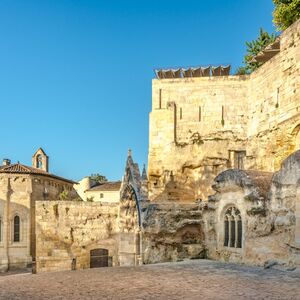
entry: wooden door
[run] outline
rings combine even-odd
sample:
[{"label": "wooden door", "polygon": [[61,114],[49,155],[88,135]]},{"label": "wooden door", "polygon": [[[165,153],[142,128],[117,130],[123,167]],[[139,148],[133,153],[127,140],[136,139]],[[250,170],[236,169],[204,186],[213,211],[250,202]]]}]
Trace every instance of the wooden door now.
[{"label": "wooden door", "polygon": [[100,249],[95,249],[90,251],[90,268],[107,267],[109,266],[109,261],[108,250],[106,249],[98,248]]}]

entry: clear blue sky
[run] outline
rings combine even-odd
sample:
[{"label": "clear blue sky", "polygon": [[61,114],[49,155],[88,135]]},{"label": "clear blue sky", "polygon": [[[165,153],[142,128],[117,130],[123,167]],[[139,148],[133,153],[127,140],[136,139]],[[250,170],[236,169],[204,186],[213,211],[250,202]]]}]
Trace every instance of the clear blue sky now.
[{"label": "clear blue sky", "polygon": [[92,173],[99,172],[114,180],[122,177],[128,148],[132,148],[134,160],[141,165],[147,162],[149,113],[151,106],[151,83],[154,67],[195,66],[213,64],[231,64],[234,69],[241,64],[245,49],[245,41],[256,38],[260,27],[273,32],[272,17],[273,4],[271,0],[218,0],[212,1],[142,0],[110,1],[66,0],[48,1],[0,0],[0,90],[1,108],[0,127],[1,133],[0,158],[7,158],[31,165],[31,155],[41,145],[50,157],[50,172],[77,180]]}]

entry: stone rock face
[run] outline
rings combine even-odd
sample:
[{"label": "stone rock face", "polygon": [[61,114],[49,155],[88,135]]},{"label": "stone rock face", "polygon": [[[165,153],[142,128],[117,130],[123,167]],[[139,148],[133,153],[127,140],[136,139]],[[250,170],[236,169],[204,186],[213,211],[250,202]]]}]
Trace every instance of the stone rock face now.
[{"label": "stone rock face", "polygon": [[299,82],[300,74],[299,43],[300,21],[298,21],[282,33],[280,41],[280,52],[249,76],[229,76],[159,79],[154,79],[152,86],[152,111],[150,115],[149,158],[148,172],[149,178],[149,200],[155,202],[193,202],[200,199],[205,200],[213,193],[211,186],[215,177],[221,172],[229,168],[251,169],[274,172],[278,170],[283,160],[300,147]]},{"label": "stone rock face", "polygon": [[142,209],[142,215],[144,263],[152,263],[164,261],[176,261],[188,258],[197,258],[206,257],[217,260],[253,264],[262,266],[272,261],[285,268],[292,268],[300,265],[300,149],[283,161],[281,169],[276,173],[248,170],[229,169],[221,173],[215,178],[213,186],[215,193],[209,197],[209,201],[204,201],[193,204],[170,202],[144,202]]},{"label": "stone rock face", "polygon": [[205,258],[204,232],[204,225],[202,219],[202,212],[198,205],[184,204],[165,203],[163,204],[144,204],[142,211],[142,221],[143,231],[142,235],[143,239],[144,263],[153,263],[167,261],[177,261],[186,258]]},{"label": "stone rock face", "polygon": [[[213,208],[210,212],[203,214],[203,219],[214,218],[215,238],[213,243],[206,242],[209,257],[220,260],[244,262],[250,264],[254,264],[263,265],[266,261],[271,260],[290,265],[300,265],[300,242],[299,235],[300,231],[299,218],[300,214],[298,209],[299,205],[300,161],[300,151],[297,151],[284,161],[280,170],[274,174],[265,172],[233,170],[227,170],[216,177],[214,187],[216,194],[210,197],[209,202]],[[225,212],[227,208],[233,206],[241,212],[242,232],[242,247],[240,248],[229,246],[224,246],[225,232]]]}]

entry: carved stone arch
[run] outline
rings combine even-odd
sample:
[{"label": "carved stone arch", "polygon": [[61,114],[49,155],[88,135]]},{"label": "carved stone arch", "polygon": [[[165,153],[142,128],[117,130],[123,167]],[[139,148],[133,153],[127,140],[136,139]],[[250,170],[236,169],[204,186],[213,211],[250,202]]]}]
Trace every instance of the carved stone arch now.
[{"label": "carved stone arch", "polygon": [[140,208],[138,200],[137,194],[134,188],[131,184],[127,184],[121,193],[121,195],[119,213],[119,227],[122,232],[134,232],[139,230],[141,223],[140,212]]},{"label": "carved stone arch", "polygon": [[298,124],[293,130],[292,132],[293,140],[295,147],[295,151],[298,150],[300,150],[300,124]]}]

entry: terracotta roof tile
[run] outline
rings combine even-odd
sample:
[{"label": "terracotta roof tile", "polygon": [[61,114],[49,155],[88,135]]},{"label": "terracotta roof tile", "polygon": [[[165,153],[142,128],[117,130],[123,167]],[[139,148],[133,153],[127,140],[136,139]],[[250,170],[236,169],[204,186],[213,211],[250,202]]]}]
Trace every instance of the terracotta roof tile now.
[{"label": "terracotta roof tile", "polygon": [[87,190],[88,191],[119,191],[121,187],[121,181],[118,181],[114,182],[106,182],[95,186]]},{"label": "terracotta roof tile", "polygon": [[1,166],[0,169],[0,173],[4,173],[21,174],[26,174],[39,175],[51,177],[57,179],[68,182],[69,183],[75,184],[76,182],[73,181],[62,177],[57,176],[40,169],[31,167],[17,163],[18,164],[14,164],[6,166]]}]

